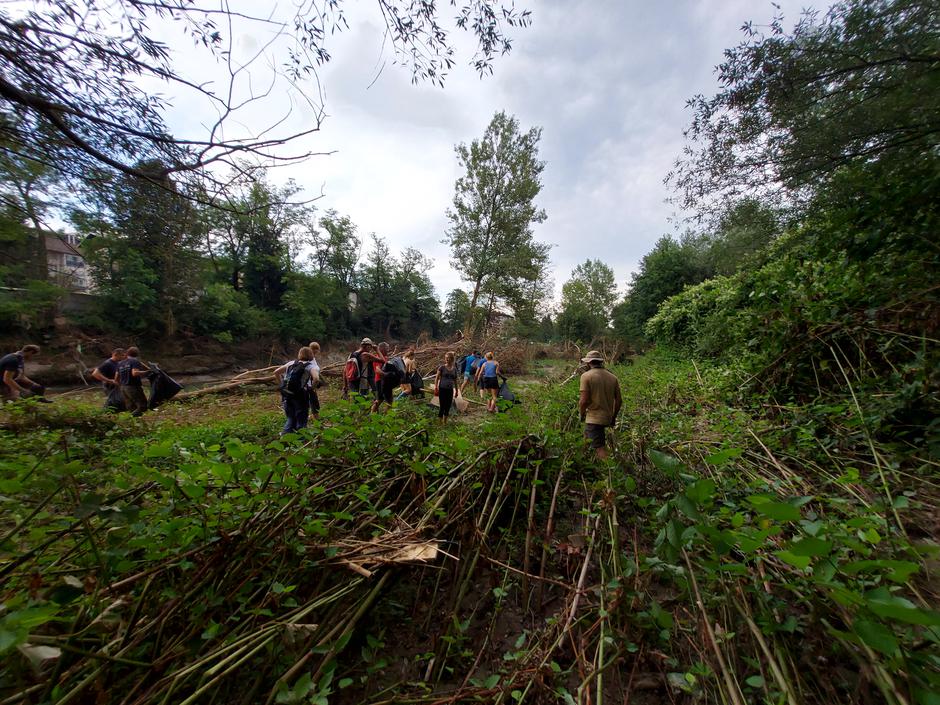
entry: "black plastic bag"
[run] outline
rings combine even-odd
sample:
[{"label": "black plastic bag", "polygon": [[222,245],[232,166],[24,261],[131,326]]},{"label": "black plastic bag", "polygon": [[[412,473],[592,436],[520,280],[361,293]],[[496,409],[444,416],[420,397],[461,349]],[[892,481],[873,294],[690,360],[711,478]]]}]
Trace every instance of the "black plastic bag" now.
[{"label": "black plastic bag", "polygon": [[149,376],[151,391],[149,402],[149,409],[154,410],[162,403],[172,398],[184,388],[156,365],[152,363],[150,365],[152,371]]}]

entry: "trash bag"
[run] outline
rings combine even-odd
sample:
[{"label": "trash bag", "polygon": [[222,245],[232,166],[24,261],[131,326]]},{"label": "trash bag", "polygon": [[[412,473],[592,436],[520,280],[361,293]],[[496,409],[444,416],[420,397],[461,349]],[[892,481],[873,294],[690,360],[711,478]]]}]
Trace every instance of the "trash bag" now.
[{"label": "trash bag", "polygon": [[501,384],[497,396],[498,398],[514,403],[520,403],[515,394],[510,390],[507,379],[501,376]]},{"label": "trash bag", "polygon": [[423,390],[424,386],[424,380],[418,371],[414,371],[411,375],[410,381],[412,390],[411,394],[412,398],[416,398],[418,399],[423,398],[424,394]]},{"label": "trash bag", "polygon": [[155,364],[151,362],[150,366],[152,371],[148,376],[151,387],[151,392],[149,402],[149,409],[154,410],[162,403],[172,398],[184,388],[168,375]]},{"label": "trash bag", "polygon": [[110,387],[103,408],[119,412],[127,410],[126,409],[123,395],[119,387]]}]

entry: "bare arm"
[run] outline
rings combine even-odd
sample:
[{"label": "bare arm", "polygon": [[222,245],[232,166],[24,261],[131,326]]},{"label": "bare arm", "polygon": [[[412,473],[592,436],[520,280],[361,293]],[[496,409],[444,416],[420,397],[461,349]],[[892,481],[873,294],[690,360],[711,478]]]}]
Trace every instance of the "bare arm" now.
[{"label": "bare arm", "polygon": [[288,365],[286,364],[280,367],[274,371],[273,375],[276,383],[280,384],[285,373]]},{"label": "bare arm", "polygon": [[98,368],[95,368],[92,372],[91,376],[95,379],[105,384],[108,384],[113,386],[117,386],[117,375],[115,374],[114,378],[107,378],[100,372]]},{"label": "bare arm", "polygon": [[10,390],[14,398],[18,398],[21,391],[26,391],[16,382],[13,371],[7,370],[3,373],[3,382]]},{"label": "bare arm", "polygon": [[434,385],[434,393],[433,391],[434,396],[439,396],[439,384],[441,377],[441,372],[439,368],[435,376]]}]

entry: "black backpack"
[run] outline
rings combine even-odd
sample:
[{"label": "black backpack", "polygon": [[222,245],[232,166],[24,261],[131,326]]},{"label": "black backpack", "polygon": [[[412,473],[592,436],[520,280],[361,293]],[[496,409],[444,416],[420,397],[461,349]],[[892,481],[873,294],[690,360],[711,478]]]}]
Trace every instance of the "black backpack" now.
[{"label": "black backpack", "polygon": [[281,393],[290,396],[294,396],[302,392],[303,388],[304,374],[306,370],[306,363],[299,360],[291,364],[282,380],[280,388]]}]

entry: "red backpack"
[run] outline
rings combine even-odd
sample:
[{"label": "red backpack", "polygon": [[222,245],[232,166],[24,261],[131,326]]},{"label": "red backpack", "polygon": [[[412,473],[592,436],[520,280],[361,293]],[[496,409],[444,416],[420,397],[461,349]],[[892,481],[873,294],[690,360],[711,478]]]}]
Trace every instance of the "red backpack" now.
[{"label": "red backpack", "polygon": [[351,387],[358,384],[361,374],[361,369],[360,360],[356,353],[351,353],[346,362],[344,372],[344,378],[348,386]]}]

